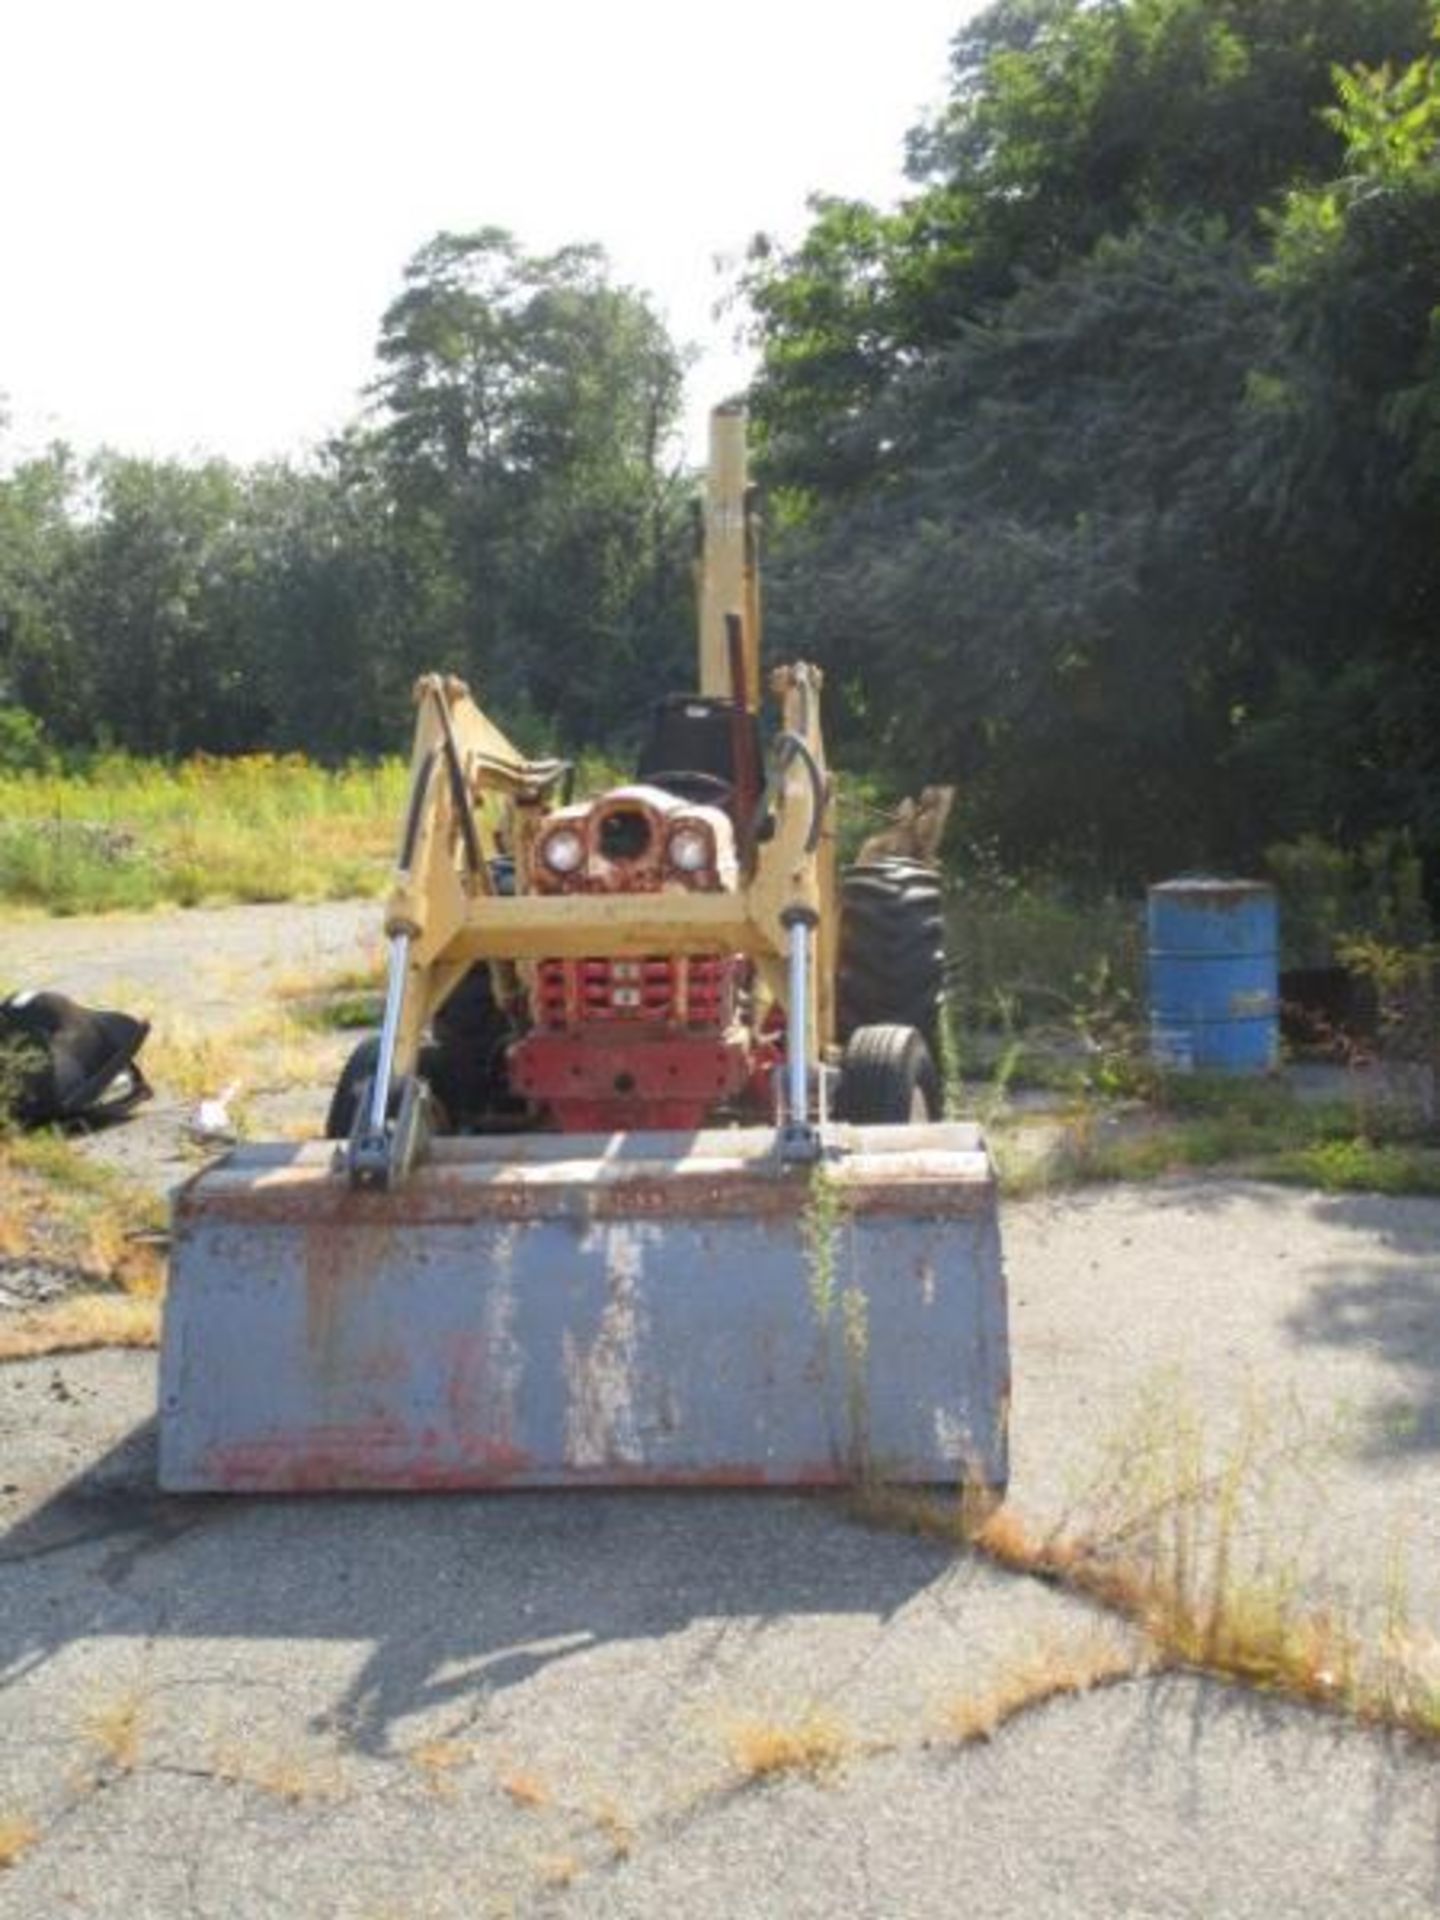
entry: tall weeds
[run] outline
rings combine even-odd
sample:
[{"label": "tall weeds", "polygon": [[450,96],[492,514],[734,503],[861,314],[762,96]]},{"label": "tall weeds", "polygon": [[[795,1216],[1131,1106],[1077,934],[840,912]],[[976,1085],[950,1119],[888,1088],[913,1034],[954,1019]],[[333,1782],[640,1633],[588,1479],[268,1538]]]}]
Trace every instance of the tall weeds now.
[{"label": "tall weeds", "polygon": [[210,901],[263,901],[307,897],[340,897],[373,891],[382,882],[404,796],[405,770],[399,761],[326,770],[296,756],[246,755],[222,760],[203,756],[174,765],[115,756],[100,757],[79,774],[0,774],[0,901],[63,914]]}]

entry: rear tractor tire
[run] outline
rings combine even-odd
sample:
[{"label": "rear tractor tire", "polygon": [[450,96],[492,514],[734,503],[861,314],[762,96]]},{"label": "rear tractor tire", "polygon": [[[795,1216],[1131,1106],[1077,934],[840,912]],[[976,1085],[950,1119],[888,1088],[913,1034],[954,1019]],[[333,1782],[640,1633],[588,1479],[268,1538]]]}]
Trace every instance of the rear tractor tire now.
[{"label": "rear tractor tire", "polygon": [[946,965],[939,870],[914,860],[892,857],[863,863],[847,869],[841,876],[841,928],[838,959],[837,1020],[842,1043],[864,1027],[897,1025],[916,1030],[935,1061],[940,1058]]},{"label": "rear tractor tire", "polygon": [[942,1110],[940,1078],[932,1055],[922,1035],[915,1028],[894,1023],[858,1027],[846,1043],[842,1057],[839,1096],[840,1118],[858,1124],[889,1125],[923,1124],[940,1117]]}]

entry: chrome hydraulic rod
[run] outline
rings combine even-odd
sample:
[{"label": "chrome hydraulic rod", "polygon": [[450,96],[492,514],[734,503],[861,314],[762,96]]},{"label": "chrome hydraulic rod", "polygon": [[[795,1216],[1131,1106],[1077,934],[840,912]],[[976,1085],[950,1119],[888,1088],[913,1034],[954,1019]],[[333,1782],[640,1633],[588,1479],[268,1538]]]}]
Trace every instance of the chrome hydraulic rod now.
[{"label": "chrome hydraulic rod", "polygon": [[814,914],[806,908],[788,909],[784,922],[788,936],[788,990],[787,997],[784,1119],[780,1134],[780,1156],[787,1162],[810,1162],[820,1157],[821,1133],[810,1117],[810,1063],[809,1020]]},{"label": "chrome hydraulic rod", "polygon": [[789,981],[786,1042],[787,1116],[791,1126],[804,1126],[809,1118],[808,1079],[809,925],[798,917],[789,925]]},{"label": "chrome hydraulic rod", "polygon": [[368,1132],[377,1138],[385,1133],[399,1026],[409,962],[411,935],[405,931],[390,936],[387,989],[374,1078],[371,1084]]}]

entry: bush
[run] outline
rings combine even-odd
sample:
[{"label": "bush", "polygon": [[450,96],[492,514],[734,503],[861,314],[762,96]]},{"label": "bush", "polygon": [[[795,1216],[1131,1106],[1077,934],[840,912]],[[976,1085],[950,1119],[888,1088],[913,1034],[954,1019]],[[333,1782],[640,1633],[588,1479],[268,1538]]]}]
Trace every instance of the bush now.
[{"label": "bush", "polygon": [[1430,938],[1431,926],[1424,899],[1421,861],[1408,832],[1401,830],[1378,833],[1354,849],[1345,849],[1311,833],[1267,848],[1264,859],[1279,895],[1281,963],[1287,969],[1325,968],[1345,962],[1342,949],[1354,941],[1377,940],[1390,947],[1420,946]]},{"label": "bush", "polygon": [[23,707],[0,704],[0,773],[45,772],[54,765],[54,755],[45,738],[43,726],[38,718]]}]

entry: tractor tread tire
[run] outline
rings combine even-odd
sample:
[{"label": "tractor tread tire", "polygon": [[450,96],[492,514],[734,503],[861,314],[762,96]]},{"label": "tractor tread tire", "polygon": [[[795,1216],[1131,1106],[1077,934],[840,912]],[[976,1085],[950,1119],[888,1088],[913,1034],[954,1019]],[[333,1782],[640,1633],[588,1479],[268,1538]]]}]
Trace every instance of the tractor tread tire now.
[{"label": "tractor tread tire", "polygon": [[891,1023],[860,1027],[849,1038],[842,1057],[839,1097],[840,1116],[854,1124],[894,1125],[922,1124],[940,1116],[942,1105],[940,1082],[935,1061],[921,1034],[911,1026]]},{"label": "tractor tread tire", "polygon": [[862,1027],[897,1025],[917,1030],[934,1059],[940,1056],[946,965],[939,870],[911,860],[897,858],[861,863],[841,875],[841,925],[837,982],[837,1026],[842,1043]]}]

